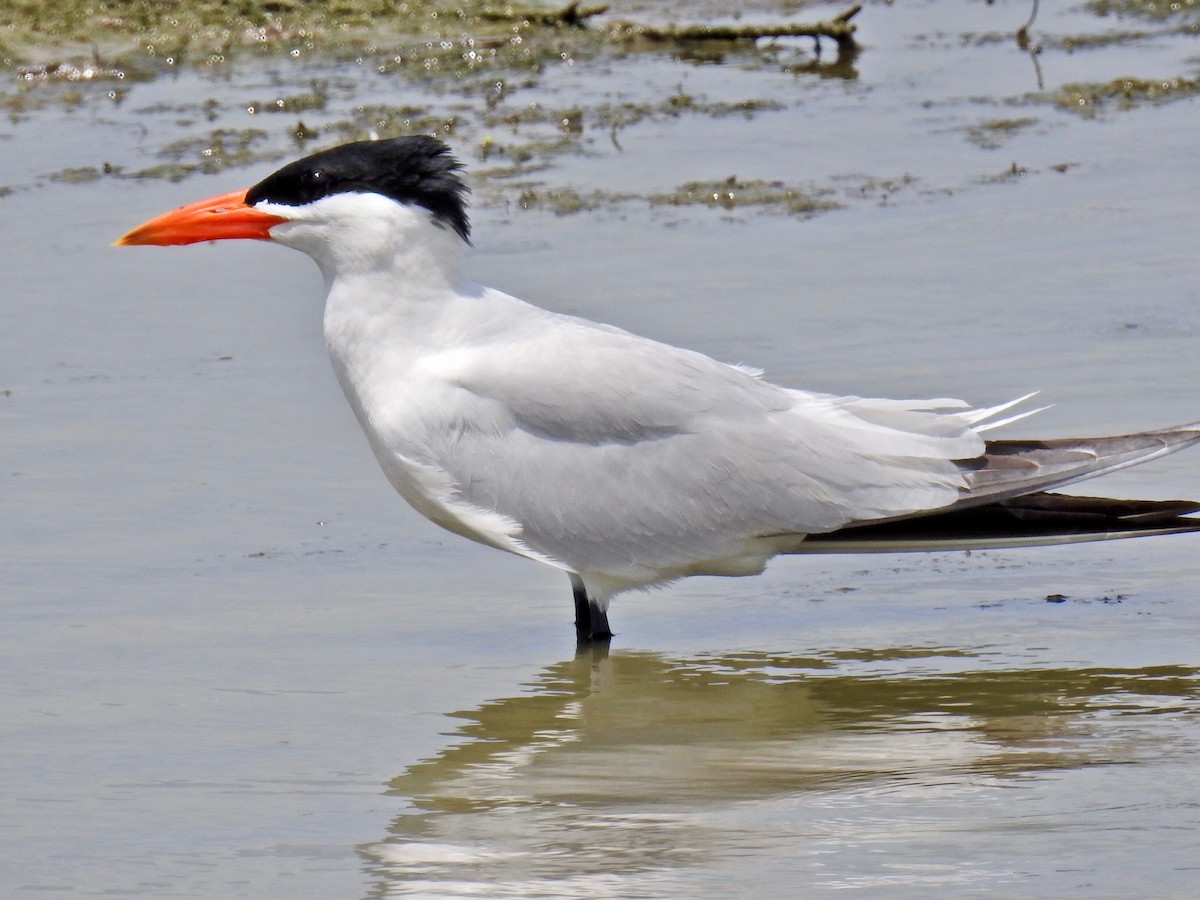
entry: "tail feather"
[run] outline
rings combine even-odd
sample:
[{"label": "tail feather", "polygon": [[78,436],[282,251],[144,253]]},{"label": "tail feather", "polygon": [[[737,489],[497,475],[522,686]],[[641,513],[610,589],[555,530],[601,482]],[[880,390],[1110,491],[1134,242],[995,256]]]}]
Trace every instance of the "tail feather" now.
[{"label": "tail feather", "polygon": [[1106,438],[1039,440],[995,440],[987,442],[984,456],[960,463],[967,481],[967,487],[955,508],[1012,498],[1035,492],[1051,490],[1170,454],[1200,441],[1200,422],[1160,430]]},{"label": "tail feather", "polygon": [[998,548],[1051,545],[1200,531],[1200,519],[1191,516],[1200,512],[1200,502],[1189,501],[1119,500],[1039,492],[983,505],[951,508],[947,511],[906,519],[847,527],[831,533],[810,535],[794,552],[823,553],[854,552],[894,552]]},{"label": "tail feather", "polygon": [[954,505],[888,519],[853,524],[835,532],[810,535],[791,552],[886,552],[1046,545],[1200,531],[1200,503],[1189,501],[1148,501],[1068,496],[1047,491],[1170,454],[1200,442],[1200,422],[1160,430],[1105,438],[988,441],[983,456],[958,462],[967,483]]}]

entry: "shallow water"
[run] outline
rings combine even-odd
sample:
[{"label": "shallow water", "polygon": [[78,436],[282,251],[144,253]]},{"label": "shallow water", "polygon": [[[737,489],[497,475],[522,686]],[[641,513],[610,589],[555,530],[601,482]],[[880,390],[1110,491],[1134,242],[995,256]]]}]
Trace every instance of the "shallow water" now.
[{"label": "shallow water", "polygon": [[[558,573],[445,535],[405,507],[384,482],[331,377],[320,334],[320,280],[307,260],[267,246],[214,245],[167,251],[112,250],[114,236],[161,209],[256,180],[276,165],[265,158],[206,177],[62,179],[63,171],[108,163],[130,173],[163,162],[170,142],[217,127],[258,127],[245,102],[330,84],[329,107],[303,115],[316,128],[383,98],[461,116],[454,143],[477,171],[479,140],[528,138],[482,123],[479,97],[382,77],[364,65],[262,60],[134,84],[117,104],[99,83],[0,123],[5,328],[0,329],[0,581],[3,585],[0,883],[9,896],[775,896],[840,891],[920,897],[940,888],[960,896],[1192,896],[1199,881],[1200,787],[1194,762],[1200,737],[1200,558],[1190,537],[1015,553],[783,560],[758,579],[698,579],[613,604],[614,649],[575,656],[567,585]],[[779,59],[731,52],[720,64],[678,61],[663,53],[580,61],[541,73],[504,102],[582,107],[587,124],[604,104],[660,101],[676,92],[710,103],[770,98],[783,108],[746,115],[656,112],[615,130],[586,124],[574,147],[515,177],[478,179],[472,276],[532,300],[766,369],[777,380],[830,391],[999,401],[1037,388],[1054,407],[1008,432],[1046,434],[1135,429],[1199,416],[1196,99],[1081,116],[1028,98],[1039,89],[1033,60],[1010,40],[979,41],[1024,22],[1026,6],[933,3],[867,7],[854,80],[782,72]],[[1145,24],[1042,10],[1044,85],[1195,73],[1196,38],[1160,35],[1068,54],[1050,38]],[[807,218],[759,208],[653,205],[643,196],[731,176],[834,188],[844,208]],[[1171,498],[1199,491],[1194,452],[1106,478],[1095,491]],[[522,189],[637,194],[569,215],[520,207]],[[1017,116],[1035,119],[992,148],[970,139],[970,127]],[[283,121],[270,120],[262,156],[296,154]]]}]

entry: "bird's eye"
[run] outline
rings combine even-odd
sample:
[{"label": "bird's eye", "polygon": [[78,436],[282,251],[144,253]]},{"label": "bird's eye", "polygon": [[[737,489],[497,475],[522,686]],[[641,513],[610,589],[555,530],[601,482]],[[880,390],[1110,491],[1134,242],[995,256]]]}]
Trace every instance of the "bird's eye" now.
[{"label": "bird's eye", "polygon": [[299,174],[299,183],[307,202],[321,198],[328,189],[329,181],[325,172],[319,169],[313,169]]}]

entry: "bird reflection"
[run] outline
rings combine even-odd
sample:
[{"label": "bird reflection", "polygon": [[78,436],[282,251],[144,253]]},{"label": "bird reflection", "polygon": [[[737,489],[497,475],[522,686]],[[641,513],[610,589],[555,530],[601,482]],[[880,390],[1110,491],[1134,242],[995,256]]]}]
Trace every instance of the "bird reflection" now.
[{"label": "bird reflection", "polygon": [[418,889],[424,895],[570,895],[603,889],[606,879],[634,878],[643,890],[682,865],[737,852],[737,841],[755,841],[754,829],[728,827],[764,804],[831,803],[865,792],[883,794],[1024,777],[1040,771],[1130,762],[1156,750],[1146,731],[1113,724],[1131,715],[1195,712],[1200,706],[1200,671],[1188,667],[992,669],[985,655],[940,647],[833,651],[809,657],[748,653],[684,659],[591,647],[540,672],[521,693],[453,714],[463,721],[451,746],[393,779],[389,790],[410,802],[382,841],[360,848],[379,897]]}]

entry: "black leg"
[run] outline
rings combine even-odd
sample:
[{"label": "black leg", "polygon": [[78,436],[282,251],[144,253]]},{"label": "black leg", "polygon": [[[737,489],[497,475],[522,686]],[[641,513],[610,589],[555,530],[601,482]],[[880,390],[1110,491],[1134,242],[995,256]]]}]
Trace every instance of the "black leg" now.
[{"label": "black leg", "polygon": [[590,641],[591,622],[590,617],[590,606],[583,584],[573,578],[572,585],[575,608],[575,624],[578,644],[583,644]]},{"label": "black leg", "polygon": [[589,602],[591,618],[591,641],[607,643],[612,639],[613,635],[610,629],[606,611],[602,610],[593,602]]},{"label": "black leg", "polygon": [[575,606],[575,625],[578,645],[583,645],[595,642],[608,642],[612,637],[606,612],[588,597],[584,583],[575,576],[571,576],[571,580]]}]

